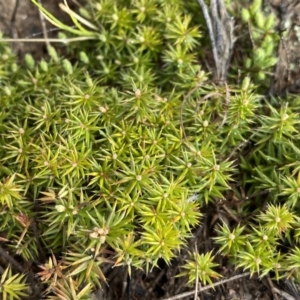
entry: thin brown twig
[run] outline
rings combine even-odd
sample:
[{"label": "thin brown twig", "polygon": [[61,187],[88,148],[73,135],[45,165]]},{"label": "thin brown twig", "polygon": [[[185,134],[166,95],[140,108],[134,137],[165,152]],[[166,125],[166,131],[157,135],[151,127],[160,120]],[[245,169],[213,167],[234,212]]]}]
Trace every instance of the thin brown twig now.
[{"label": "thin brown twig", "polygon": [[[81,37],[67,38],[62,39],[60,38],[48,38],[48,41],[51,42],[69,44],[67,43],[74,42],[88,40],[95,39],[98,37],[83,36],[79,36]],[[18,39],[10,38],[2,38],[0,39],[0,43],[3,42],[30,42],[34,43],[35,42],[39,43],[40,42],[45,43],[45,38],[38,38],[34,39],[26,38],[16,38]]]},{"label": "thin brown twig", "polygon": [[253,36],[251,30],[251,23],[252,22],[248,21],[248,31],[251,43],[253,48],[256,49],[257,47],[254,41]]},{"label": "thin brown twig", "polygon": [[271,289],[271,290],[274,300],[278,300],[277,294],[275,292],[274,288],[275,288],[269,274],[267,276],[267,280],[269,285]]},{"label": "thin brown twig", "polygon": [[286,299],[287,300],[296,300],[294,297],[284,291],[278,289],[274,287],[273,289],[274,291],[275,292]]},{"label": "thin brown twig", "polygon": [[8,253],[0,246],[0,254],[9,264],[18,271],[22,273],[24,272],[24,268]]},{"label": "thin brown twig", "polygon": [[[250,272],[244,272],[246,273],[239,274],[227,279],[225,279],[213,284],[214,285],[209,285],[202,287],[198,289],[198,292],[202,292],[210,289],[215,287],[241,278],[250,275]],[[174,300],[183,299],[183,298],[192,296],[194,293],[194,289],[193,291],[187,292],[174,296],[167,298],[163,299],[166,300]]]},{"label": "thin brown twig", "polygon": [[195,249],[196,259],[195,257],[196,261],[196,281],[194,295],[194,300],[197,300],[198,296],[198,289],[199,281],[198,274],[199,270],[197,261],[198,251],[196,243],[196,240],[195,242]]},{"label": "thin brown twig", "polygon": [[254,137],[256,133],[253,133],[249,138],[241,143],[232,150],[227,159],[230,160],[234,153],[238,150],[242,148]]},{"label": "thin brown twig", "polygon": [[232,219],[233,219],[238,223],[239,223],[242,221],[232,213],[228,207],[227,207],[224,203],[223,208],[229,215]]},{"label": "thin brown twig", "polygon": [[287,288],[288,292],[292,294],[292,295],[296,300],[300,300],[300,292],[299,288],[295,283],[293,280],[287,279],[285,280],[284,281],[285,288]]},{"label": "thin brown twig", "polygon": [[241,78],[241,69],[238,69],[237,83],[237,86],[240,86]]},{"label": "thin brown twig", "polygon": [[200,101],[197,102],[196,112],[198,110],[200,105],[206,101],[207,99],[217,96],[221,96],[219,97],[223,96],[218,92],[212,92],[208,94],[207,94],[203,97],[202,97]]},{"label": "thin brown twig", "polygon": [[16,31],[14,30],[16,19],[17,13],[19,6],[19,0],[16,0],[15,3],[15,4],[12,15],[10,21],[10,27],[11,37],[15,38],[16,36]]}]

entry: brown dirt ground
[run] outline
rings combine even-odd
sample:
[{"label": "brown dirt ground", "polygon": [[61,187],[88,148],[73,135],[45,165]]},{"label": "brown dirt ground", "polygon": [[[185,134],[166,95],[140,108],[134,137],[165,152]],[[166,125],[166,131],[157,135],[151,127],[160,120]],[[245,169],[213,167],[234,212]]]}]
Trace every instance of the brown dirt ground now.
[{"label": "brown dirt ground", "polygon": [[[127,282],[127,271],[121,268],[113,269],[108,267],[106,273],[108,280],[109,286],[100,291],[96,291],[93,296],[93,300],[114,300],[119,299],[126,300],[148,300],[165,299],[194,289],[185,286],[185,279],[175,277],[184,258],[188,254],[184,250],[170,266],[162,264],[157,268],[147,275],[138,270],[133,270],[131,280]],[[300,299],[299,292],[293,290],[288,282],[270,283],[267,278],[261,280],[254,276],[252,279],[247,276],[229,282],[207,291],[199,293],[199,299],[242,300],[253,300],[288,299],[287,296],[282,296],[272,292],[272,288],[276,288],[294,297],[289,299]],[[32,5],[30,0],[0,0],[0,30],[4,33],[6,37],[18,38],[31,37],[43,32],[39,14],[37,9]],[[37,43],[12,43],[12,47],[20,57],[25,53],[31,53],[34,57],[38,59],[46,55],[46,44]],[[211,242],[208,242],[208,231],[211,231],[210,226],[204,224],[202,229],[195,232],[195,239],[190,244],[190,250],[194,249],[196,243],[198,251],[212,249]],[[68,16],[59,9],[58,4],[63,0],[42,0],[42,4],[59,19],[64,22],[70,23]],[[229,263],[219,258],[221,265],[226,266],[220,272],[224,278],[230,278],[238,274],[230,265]],[[277,71],[277,79],[285,71],[287,62],[282,61]],[[73,9],[78,9],[78,4],[83,1],[68,0],[69,6]],[[300,55],[293,47],[293,53],[289,56],[297,54],[297,60]],[[299,5],[298,1],[286,0],[291,4]],[[273,89],[278,89],[279,82],[275,81]],[[298,20],[298,14],[292,14],[291,18]],[[54,27],[46,22],[47,30]],[[48,32],[50,37],[55,36],[56,32]],[[193,295],[183,299],[195,299]],[[272,0],[273,4],[277,4],[278,0]],[[296,78],[298,78],[294,72],[292,75]],[[279,51],[284,51],[284,49],[279,49]]]},{"label": "brown dirt ground", "polygon": [[[31,2],[31,0],[0,0],[0,30],[6,37],[15,38],[43,38],[43,29],[42,24],[38,10]],[[46,43],[28,43],[30,42],[23,43],[19,42],[17,43],[12,43],[12,47],[17,54],[21,57],[25,53],[30,53],[37,59],[38,59],[46,55]],[[71,24],[70,18],[59,8],[58,4],[64,1],[62,0],[41,0],[42,5],[60,20],[68,24]],[[55,37],[58,31],[51,31],[54,26],[45,20],[45,24],[48,32],[47,33],[49,37]],[[71,9],[77,10],[82,0],[69,0],[68,3]]]}]

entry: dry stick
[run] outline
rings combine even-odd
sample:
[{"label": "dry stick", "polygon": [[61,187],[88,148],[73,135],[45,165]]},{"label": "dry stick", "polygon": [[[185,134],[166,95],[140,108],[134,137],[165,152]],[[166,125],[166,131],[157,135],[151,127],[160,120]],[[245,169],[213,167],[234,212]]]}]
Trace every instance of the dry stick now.
[{"label": "dry stick", "polygon": [[10,23],[11,29],[10,27],[11,35],[13,38],[16,37],[16,31],[12,29],[16,26],[15,25],[17,13],[19,6],[19,0],[16,0],[13,12],[11,18]]},{"label": "dry stick", "polygon": [[211,20],[208,10],[208,8],[204,1],[205,0],[198,0],[199,3],[202,9],[204,17],[205,18],[209,33],[210,39],[211,41],[213,54],[215,63],[215,67],[218,68],[219,62],[218,52],[217,51],[215,38]]},{"label": "dry stick", "polygon": [[288,300],[296,300],[294,297],[284,291],[278,289],[274,287],[272,290],[281,296]]},{"label": "dry stick", "polygon": [[[71,42],[89,40],[98,38],[96,37],[91,37],[83,36],[83,37],[65,38],[64,39],[58,38],[48,38],[48,41],[51,42],[62,43],[67,44]],[[23,38],[14,39],[10,38],[0,38],[0,43],[3,42],[41,42],[45,43],[45,38],[39,38],[35,39]]]},{"label": "dry stick", "polygon": [[251,43],[253,48],[256,49],[257,47],[254,41],[253,36],[251,30],[251,23],[249,19],[248,24],[248,31]]},{"label": "dry stick", "polygon": [[289,293],[291,293],[293,297],[297,300],[300,300],[300,291],[298,286],[296,286],[294,282],[288,279],[284,280],[284,283],[288,289]]},{"label": "dry stick", "polygon": [[[200,292],[205,291],[215,287],[226,283],[232,281],[239,279],[246,276],[250,275],[250,272],[245,272],[247,273],[240,274],[232,277],[228,279],[225,279],[213,284],[214,285],[208,285],[201,288],[197,291]],[[186,292],[175,296],[163,299],[164,300],[174,300],[183,299],[183,298],[192,296],[194,293],[194,291],[189,291],[191,292]]]},{"label": "dry stick", "polygon": [[237,85],[240,86],[241,76],[241,71],[242,70],[238,69],[238,74],[237,81]]},{"label": "dry stick", "polygon": [[197,300],[198,294],[198,289],[199,281],[198,274],[199,270],[197,261],[198,251],[196,244],[197,241],[195,241],[195,250],[196,258],[195,256],[196,262],[196,281],[194,295],[194,300]]},{"label": "dry stick", "polygon": [[[24,38],[0,38],[0,43],[3,42],[45,42],[45,39],[43,38],[39,39],[32,39],[32,37],[35,37],[43,34],[43,32],[38,32]],[[58,42],[66,44],[70,42],[77,41],[85,40],[88,38],[86,37],[76,37],[74,38],[68,38],[64,39],[50,38],[46,39],[50,42]],[[47,30],[48,34],[50,32],[58,31],[62,30],[59,28],[51,28]],[[74,28],[77,26],[73,25],[75,26],[71,26],[69,27]]]},{"label": "dry stick", "polygon": [[254,137],[256,133],[254,133],[246,140],[245,140],[233,149],[227,158],[229,161],[234,154],[235,152],[236,151],[242,148]]},{"label": "dry stick", "polygon": [[211,13],[211,17],[209,13],[207,5],[204,2],[204,0],[198,0],[203,12],[204,17],[207,25],[212,46],[212,50],[215,64],[215,79],[223,83],[226,79],[227,72],[232,52],[233,46],[235,40],[233,37],[233,20],[228,14],[224,4],[222,0],[211,0],[211,6],[210,4]]},{"label": "dry stick", "polygon": [[217,0],[211,0],[211,13],[213,30],[215,43],[216,43],[216,49],[218,56],[218,61],[216,61],[216,68],[217,80],[223,80],[223,68],[219,67],[224,64],[223,63],[222,59],[222,53],[220,56],[221,49],[223,50],[224,49],[223,45],[224,39],[223,25],[220,20],[218,15],[218,7]]},{"label": "dry stick", "polygon": [[277,295],[274,290],[274,286],[269,274],[267,276],[267,280],[269,285],[271,289],[271,290],[274,300],[279,300],[277,296]]},{"label": "dry stick", "polygon": [[223,209],[228,213],[230,217],[236,221],[238,223],[242,222],[241,221],[239,218],[234,215],[226,205],[223,205]]},{"label": "dry stick", "polygon": [[197,102],[196,111],[197,112],[201,104],[202,104],[208,99],[212,97],[216,97],[214,96],[218,97],[216,96],[223,97],[221,96],[223,95],[218,92],[212,92],[208,94],[207,94],[203,97],[202,97],[200,101]]},{"label": "dry stick", "polygon": [[8,263],[12,265],[12,267],[16,269],[18,271],[22,273],[24,272],[24,268],[10,255],[0,246],[0,255],[7,260]]},{"label": "dry stick", "polygon": [[221,78],[218,78],[225,82],[226,80],[227,73],[229,66],[230,61],[232,54],[233,46],[235,42],[235,39],[233,34],[234,28],[234,18],[230,17],[227,11],[223,0],[217,0],[218,4],[218,8],[220,17],[217,21],[220,27],[219,30],[218,37],[217,35],[218,40],[221,40],[221,44],[218,50],[219,50],[219,55],[221,52],[222,58],[222,62],[221,60],[222,65],[221,72]]},{"label": "dry stick", "polygon": [[[46,24],[45,20],[44,15],[43,15],[41,10],[39,10],[39,15],[42,27],[43,36],[45,39],[45,43],[48,48],[50,47],[50,43],[48,39],[49,38],[48,35]],[[38,0],[39,3],[42,7],[42,1],[40,0]]]},{"label": "dry stick", "polygon": [[[63,29],[56,27],[51,28],[47,29],[47,33],[58,31],[60,31]],[[28,39],[44,34],[43,33],[43,32],[39,32],[32,34],[30,36],[24,37]],[[74,25],[70,26],[70,28],[77,28],[75,27],[77,26]]]},{"label": "dry stick", "polygon": [[[285,51],[287,64],[287,84],[289,84],[290,78],[290,60],[291,62],[290,54],[289,50],[286,44],[285,37],[284,39],[283,33],[286,29],[287,31],[287,36],[291,29],[291,27],[285,29],[285,20],[288,19],[289,12],[289,5],[288,3],[285,7],[284,5],[284,1],[282,0],[281,1],[280,8],[281,22],[280,27],[281,31],[280,36],[280,40]],[[291,19],[292,17],[292,15],[289,16]]]}]

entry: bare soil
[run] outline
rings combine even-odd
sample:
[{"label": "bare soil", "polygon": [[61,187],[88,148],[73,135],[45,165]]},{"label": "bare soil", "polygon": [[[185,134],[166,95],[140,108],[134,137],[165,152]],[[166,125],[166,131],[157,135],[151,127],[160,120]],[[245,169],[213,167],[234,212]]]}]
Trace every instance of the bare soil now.
[{"label": "bare soil", "polygon": [[[162,264],[147,275],[139,270],[132,270],[132,275],[129,281],[127,274],[127,269],[118,268],[114,269],[108,267],[106,271],[109,286],[94,293],[93,300],[112,300],[123,299],[130,300],[182,299],[174,297],[195,288],[187,287],[185,279],[176,277],[188,251],[182,251],[170,266]],[[272,283],[268,278],[260,279],[255,276],[250,279],[249,275],[228,282],[198,294],[200,299],[241,300],[250,300],[259,299],[263,300],[280,299],[288,299],[286,295],[282,297],[274,288],[287,293],[295,299],[300,299],[299,292],[292,289],[289,282]],[[30,0],[0,0],[0,29],[6,37],[17,38],[31,37],[38,35],[42,36],[43,29],[39,13]],[[298,66],[299,52],[295,48],[295,42],[287,40],[286,45],[282,45],[279,50],[284,54],[289,46],[292,50],[290,55],[279,55],[281,59],[277,69],[273,88],[277,93],[290,86],[298,87],[299,72],[292,71],[287,76],[293,77],[293,81],[278,82],[282,74],[286,74],[289,67],[288,59],[296,59]],[[12,43],[13,50],[21,57],[26,53],[30,53],[37,59],[46,56],[46,45],[42,43]],[[190,250],[197,246],[199,252],[210,250],[214,247],[209,240],[211,229],[208,221],[200,231],[195,232],[195,237],[190,243]],[[58,4],[63,0],[42,0],[42,5],[64,23],[71,23],[69,17],[59,9]],[[224,266],[220,272],[225,280],[243,272],[236,272],[229,263],[219,257],[219,263]],[[74,10],[78,9],[80,1],[68,0],[69,6]],[[298,22],[298,15],[289,5],[290,18]],[[294,4],[300,9],[299,1],[287,1],[290,5]],[[47,30],[53,28],[52,24],[46,23]],[[48,33],[49,37],[57,35],[54,31]],[[212,218],[215,212],[208,214],[208,219]],[[195,299],[193,295],[183,299]],[[275,7],[278,1],[274,0],[273,3]],[[291,34],[291,39],[295,37]]]},{"label": "bare soil", "polygon": [[[30,0],[0,0],[0,30],[4,35],[5,37],[14,38],[29,38],[36,37],[43,38],[43,28],[40,15],[38,10]],[[46,55],[46,43],[18,42],[16,43],[12,43],[13,50],[21,57],[26,53],[31,53],[37,60]],[[42,0],[41,2],[45,8],[63,22],[67,24],[71,24],[70,17],[59,8],[58,4],[64,1],[61,0]],[[44,19],[48,37],[54,37],[57,35],[57,31],[51,31],[54,26]],[[81,0],[69,0],[68,3],[71,9],[78,10]]]}]

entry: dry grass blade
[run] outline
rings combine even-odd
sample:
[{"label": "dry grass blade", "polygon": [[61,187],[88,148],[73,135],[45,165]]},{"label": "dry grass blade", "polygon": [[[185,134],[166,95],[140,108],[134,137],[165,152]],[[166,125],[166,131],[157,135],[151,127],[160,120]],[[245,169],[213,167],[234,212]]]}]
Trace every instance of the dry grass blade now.
[{"label": "dry grass blade", "polygon": [[[203,287],[199,288],[198,287],[198,292],[202,292],[210,289],[223,284],[245,277],[250,275],[250,272],[245,272],[247,273],[240,274],[227,279],[222,280],[216,283],[215,282],[213,286],[211,285],[207,285]],[[194,290],[192,291],[183,293],[172,297],[166,298],[163,300],[176,300],[185,298],[194,295],[195,291]]]}]

